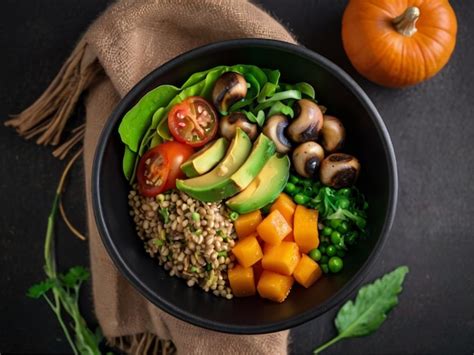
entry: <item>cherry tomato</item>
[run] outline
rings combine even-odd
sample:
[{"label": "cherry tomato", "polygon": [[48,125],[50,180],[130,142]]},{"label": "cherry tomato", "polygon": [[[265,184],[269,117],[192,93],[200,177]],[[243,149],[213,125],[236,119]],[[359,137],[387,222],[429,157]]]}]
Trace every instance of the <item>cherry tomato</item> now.
[{"label": "cherry tomato", "polygon": [[168,115],[168,125],[170,132],[177,141],[187,144],[193,147],[199,147],[204,145],[214,137],[218,129],[217,115],[212,105],[202,97],[194,96],[188,98],[172,107]]},{"label": "cherry tomato", "polygon": [[167,156],[159,146],[158,146],[147,151],[142,157],[139,162],[137,170],[137,180],[140,194],[144,196],[151,197],[155,196],[163,191],[167,182],[170,168],[170,163]]},{"label": "cherry tomato", "polygon": [[185,144],[174,141],[170,141],[162,144],[159,146],[167,156],[169,163],[169,172],[167,181],[164,190],[172,189],[176,187],[176,179],[185,177],[184,173],[181,171],[180,167],[195,151],[189,146]]},{"label": "cherry tomato", "polygon": [[179,166],[190,157],[194,152],[192,148],[185,144],[173,141],[171,141],[159,145],[146,152],[140,160],[137,171],[137,181],[139,185],[139,192],[144,196],[153,197],[162,192],[176,187],[176,179],[184,176]]}]

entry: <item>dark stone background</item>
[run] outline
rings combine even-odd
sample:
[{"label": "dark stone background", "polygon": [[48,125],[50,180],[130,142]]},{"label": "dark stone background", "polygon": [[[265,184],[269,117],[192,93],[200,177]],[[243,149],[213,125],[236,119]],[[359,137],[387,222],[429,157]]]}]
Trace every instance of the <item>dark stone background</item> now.
[{"label": "dark stone background", "polygon": [[[341,17],[346,0],[267,0],[259,2],[292,29],[302,44],[326,56],[348,71],[367,92],[378,108],[392,136],[399,164],[400,190],[397,216],[389,239],[366,281],[371,280],[403,263],[411,267],[399,305],[376,334],[366,338],[344,341],[326,353],[360,354],[375,353],[394,354],[405,353],[470,354],[474,351],[474,185],[473,181],[474,169],[473,143],[474,127],[473,95],[474,87],[474,2],[463,0],[451,1],[458,16],[459,30],[456,50],[447,67],[433,79],[410,89],[390,90],[371,84],[354,71],[343,51],[340,38]],[[24,295],[29,285],[43,277],[42,262],[43,237],[47,218],[60,172],[64,164],[50,156],[50,150],[22,140],[12,130],[0,127],[0,198],[0,352],[64,353],[70,351],[55,318],[45,303],[28,299]],[[44,90],[74,46],[80,35],[111,0],[62,1],[58,0],[3,0],[0,5],[0,116],[4,121],[9,113],[17,113],[30,104]],[[293,330],[292,352],[300,354],[306,353],[335,334],[332,322],[336,309],[323,316]],[[85,230],[83,171],[80,164],[75,167],[68,185],[65,201],[71,219],[81,230]],[[61,267],[87,263],[87,246],[74,238],[60,222],[57,231]],[[89,321],[94,323],[88,288],[83,295],[83,309]],[[74,121],[84,114],[80,108]]]}]

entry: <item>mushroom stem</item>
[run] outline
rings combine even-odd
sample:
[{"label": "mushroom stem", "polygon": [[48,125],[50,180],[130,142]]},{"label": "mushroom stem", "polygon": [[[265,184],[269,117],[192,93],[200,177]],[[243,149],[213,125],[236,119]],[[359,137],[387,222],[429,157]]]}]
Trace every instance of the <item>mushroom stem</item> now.
[{"label": "mushroom stem", "polygon": [[392,23],[397,31],[399,33],[407,37],[411,37],[417,32],[416,23],[420,16],[420,11],[418,7],[408,7],[403,14],[393,19]]}]

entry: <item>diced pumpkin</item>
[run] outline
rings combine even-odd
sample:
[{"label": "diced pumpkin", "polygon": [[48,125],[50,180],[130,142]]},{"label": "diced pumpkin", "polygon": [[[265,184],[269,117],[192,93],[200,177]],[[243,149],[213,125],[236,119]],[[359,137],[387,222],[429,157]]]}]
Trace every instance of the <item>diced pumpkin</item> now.
[{"label": "diced pumpkin", "polygon": [[291,227],[283,216],[278,210],[274,210],[259,224],[257,228],[257,232],[261,239],[270,244],[276,245],[280,243],[287,235],[291,233],[292,229]]},{"label": "diced pumpkin", "polygon": [[295,210],[294,219],[293,233],[295,242],[297,243],[299,247],[301,252],[306,253],[315,248],[319,247],[318,220],[318,211],[314,209],[310,209],[305,207],[301,205],[298,205]]},{"label": "diced pumpkin", "polygon": [[265,270],[276,272],[284,275],[291,276],[299,262],[300,258],[300,254],[298,245],[293,242],[282,242],[278,245],[272,247],[264,253],[262,260],[262,265]]},{"label": "diced pumpkin", "polygon": [[322,275],[322,271],[318,264],[315,261],[305,254],[303,254],[293,274],[294,279],[300,284],[306,288],[308,288],[318,280]]},{"label": "diced pumpkin", "polygon": [[284,193],[281,193],[277,199],[272,205],[270,209],[270,211],[278,210],[284,217],[288,223],[288,224],[292,225],[293,223],[293,216],[295,211],[296,205],[293,201],[291,197]]},{"label": "diced pumpkin", "polygon": [[252,266],[254,271],[254,276],[255,284],[256,286],[258,282],[263,271],[263,266],[262,268],[261,260],[260,260]]},{"label": "diced pumpkin", "polygon": [[233,247],[232,252],[238,260],[239,264],[246,268],[251,266],[261,259],[263,255],[262,250],[256,238],[257,237],[247,237],[237,242],[235,246]]},{"label": "diced pumpkin", "polygon": [[237,235],[240,240],[250,235],[255,232],[257,227],[262,221],[262,216],[260,210],[255,211],[247,214],[240,215],[234,223],[235,230]]},{"label": "diced pumpkin", "polygon": [[294,281],[293,277],[279,274],[268,270],[264,270],[260,277],[257,287],[258,292],[261,297],[280,303],[284,301],[287,297],[290,291]]},{"label": "diced pumpkin", "polygon": [[237,297],[242,297],[251,296],[256,294],[255,282],[254,275],[254,271],[252,267],[244,267],[240,265],[236,265],[236,266],[228,271],[228,275],[230,286],[234,295]]},{"label": "diced pumpkin", "polygon": [[263,246],[262,250],[264,255],[268,253],[271,249],[275,248],[278,245],[273,245],[268,243],[264,243]]},{"label": "diced pumpkin", "polygon": [[284,241],[293,242],[295,241],[294,238],[293,232],[292,232],[286,236],[283,240]]}]

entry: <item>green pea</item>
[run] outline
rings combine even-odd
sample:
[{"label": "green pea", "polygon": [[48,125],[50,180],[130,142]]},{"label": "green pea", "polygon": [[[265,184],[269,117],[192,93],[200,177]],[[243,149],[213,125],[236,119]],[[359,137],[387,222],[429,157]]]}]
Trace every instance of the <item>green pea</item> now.
[{"label": "green pea", "polygon": [[289,184],[288,182],[285,188],[285,190],[288,194],[292,195],[294,194],[296,190],[296,186],[292,183],[290,182]]},{"label": "green pea", "polygon": [[326,252],[327,256],[331,257],[335,255],[336,255],[337,251],[336,247],[332,245],[331,245],[327,247]]},{"label": "green pea", "polygon": [[333,232],[331,228],[327,226],[325,226],[322,231],[322,234],[325,236],[330,236],[332,232]]},{"label": "green pea", "polygon": [[341,234],[339,232],[335,231],[334,230],[331,234],[331,242],[335,245],[339,244],[341,240]]},{"label": "green pea", "polygon": [[331,219],[329,223],[332,228],[335,229],[340,225],[342,221],[339,219]]},{"label": "green pea", "polygon": [[328,265],[331,272],[336,273],[340,272],[342,270],[343,266],[343,261],[340,257],[336,256],[330,257]]},{"label": "green pea", "polygon": [[299,178],[297,176],[293,175],[291,175],[289,179],[291,183],[296,184],[299,182]]},{"label": "green pea", "polygon": [[302,205],[309,201],[309,197],[299,193],[294,196],[294,202],[297,204]]},{"label": "green pea", "polygon": [[326,247],[325,245],[321,245],[320,244],[319,249],[322,254],[325,254],[326,252]]},{"label": "green pea", "polygon": [[239,217],[239,213],[238,213],[234,211],[235,212],[231,212],[229,216],[232,221],[236,221]]},{"label": "green pea", "polygon": [[342,250],[338,250],[336,254],[338,256],[342,258],[345,256],[345,252]]},{"label": "green pea", "polygon": [[348,232],[349,228],[349,224],[345,221],[341,221],[343,222],[338,226],[337,231],[341,233],[345,233]]},{"label": "green pea", "polygon": [[310,258],[316,261],[319,261],[321,259],[322,255],[320,250],[316,248],[310,251],[308,255],[309,255]]},{"label": "green pea", "polygon": [[327,264],[329,260],[329,257],[327,255],[323,255],[320,260],[321,264]]},{"label": "green pea", "polygon": [[339,195],[343,196],[348,197],[351,195],[351,189],[349,188],[344,188],[339,190]]},{"label": "green pea", "polygon": [[348,199],[344,198],[340,199],[337,202],[338,207],[342,208],[340,209],[345,209],[349,208],[350,202]]},{"label": "green pea", "polygon": [[321,264],[320,266],[324,274],[325,272],[325,274],[329,273],[329,269],[327,264]]},{"label": "green pea", "polygon": [[200,216],[197,212],[193,212],[191,216],[193,221],[197,222],[200,221]]}]

